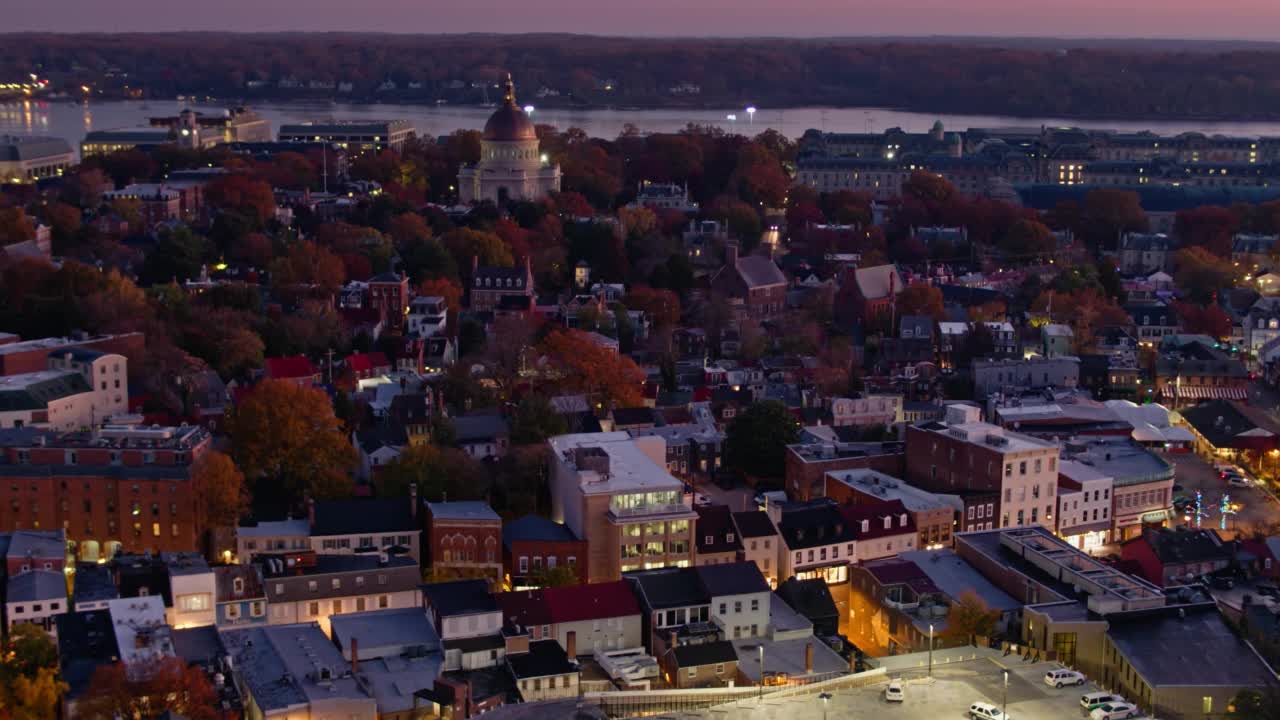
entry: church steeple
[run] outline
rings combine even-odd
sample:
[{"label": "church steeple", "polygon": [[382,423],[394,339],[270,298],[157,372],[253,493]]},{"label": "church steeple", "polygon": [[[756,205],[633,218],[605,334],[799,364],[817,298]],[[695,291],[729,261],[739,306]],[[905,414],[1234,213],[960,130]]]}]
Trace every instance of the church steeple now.
[{"label": "church steeple", "polygon": [[506,78],[504,99],[506,104],[513,106],[516,104],[515,91],[514,83],[511,75],[508,71]]}]

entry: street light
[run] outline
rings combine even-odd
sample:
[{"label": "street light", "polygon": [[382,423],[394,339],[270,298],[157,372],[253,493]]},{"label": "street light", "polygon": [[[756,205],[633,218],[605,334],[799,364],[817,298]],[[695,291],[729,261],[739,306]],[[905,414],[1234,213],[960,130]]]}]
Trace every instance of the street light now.
[{"label": "street light", "polygon": [[1009,679],[1009,669],[1003,669],[1003,690],[1002,713],[1002,717],[1007,718],[1007,694]]},{"label": "street light", "polygon": [[823,701],[823,719],[827,720],[828,703],[832,696],[829,692],[821,692],[817,697]]},{"label": "street light", "polygon": [[535,109],[534,105],[526,105],[522,108],[526,114],[530,116],[534,113]]},{"label": "street light", "polygon": [[762,701],[763,697],[763,689],[765,680],[764,649],[763,643],[758,647],[759,653],[760,674],[759,685],[759,700]]},{"label": "street light", "polygon": [[754,106],[749,106],[745,109],[749,117],[749,123],[753,126],[754,115],[758,109]]},{"label": "street light", "polygon": [[929,623],[929,641],[928,664],[928,677],[931,677],[932,663],[932,657],[934,642],[934,625]]}]

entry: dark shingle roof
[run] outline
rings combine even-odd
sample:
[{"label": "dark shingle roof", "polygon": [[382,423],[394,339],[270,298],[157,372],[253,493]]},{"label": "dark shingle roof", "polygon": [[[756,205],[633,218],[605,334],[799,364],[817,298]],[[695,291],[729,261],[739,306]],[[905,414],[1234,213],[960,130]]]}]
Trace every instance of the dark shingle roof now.
[{"label": "dark shingle roof", "polygon": [[704,588],[709,596],[715,597],[719,596],[769,592],[768,584],[754,562],[746,561],[700,566],[696,568]]},{"label": "dark shingle roof", "polygon": [[45,410],[49,403],[71,395],[90,392],[92,389],[79,373],[68,371],[55,376],[32,382],[21,387],[7,388],[0,388],[0,411]]},{"label": "dark shingle roof", "polygon": [[673,651],[678,669],[733,662],[737,662],[737,656],[732,642],[725,640],[708,643],[683,645],[677,647]]},{"label": "dark shingle roof", "polygon": [[75,698],[85,691],[94,672],[99,666],[112,664],[118,660],[117,643],[112,620],[108,610],[102,609],[86,612],[73,612],[55,616],[62,679],[69,684],[68,698]]},{"label": "dark shingle roof", "polygon": [[[1114,613],[1107,616],[1108,637],[1147,683],[1154,686],[1191,684],[1197,686],[1262,687],[1275,682],[1275,676],[1249,645],[1231,630],[1214,604],[1208,603],[1180,608],[1183,612],[1170,608],[1130,613]],[[1194,678],[1189,678],[1187,671],[1194,667]]]},{"label": "dark shingle roof", "polygon": [[1131,542],[1148,542],[1153,551],[1162,563],[1193,563],[1207,561],[1230,559],[1232,553],[1230,547],[1223,544],[1217,533],[1209,529],[1185,530],[1172,530],[1164,528],[1157,530],[1149,530]]},{"label": "dark shingle roof", "polygon": [[732,517],[740,537],[751,538],[773,536],[778,533],[767,513],[758,511],[745,511],[732,513]]},{"label": "dark shingle roof", "polygon": [[695,543],[698,554],[707,554],[733,552],[743,549],[737,534],[729,507],[724,505],[695,506],[695,511],[698,515]]},{"label": "dark shingle roof", "polygon": [[499,606],[489,591],[489,585],[486,580],[477,579],[428,584],[421,587],[432,608],[442,616],[497,611]]},{"label": "dark shingle roof", "polygon": [[527,515],[503,526],[503,543],[509,547],[511,542],[518,541],[569,542],[578,540],[573,533],[564,525],[536,515]]},{"label": "dark shingle roof", "polygon": [[314,502],[315,520],[312,526],[312,536],[344,535],[386,532],[413,532],[418,530],[418,526],[412,514],[410,501],[406,498],[384,498],[323,501]]},{"label": "dark shingle roof", "polygon": [[641,595],[650,609],[661,609],[709,603],[710,599],[707,595],[694,568],[664,568],[662,569],[638,571],[624,574],[624,578],[628,579],[639,587]]},{"label": "dark shingle roof", "polygon": [[577,665],[570,661],[565,651],[556,640],[546,639],[529,643],[529,652],[507,655],[508,664],[517,679],[569,674],[577,672]]}]

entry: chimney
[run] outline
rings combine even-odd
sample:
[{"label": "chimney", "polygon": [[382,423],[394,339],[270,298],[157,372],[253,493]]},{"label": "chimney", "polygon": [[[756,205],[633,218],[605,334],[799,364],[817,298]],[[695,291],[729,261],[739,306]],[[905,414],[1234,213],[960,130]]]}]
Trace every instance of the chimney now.
[{"label": "chimney", "polygon": [[668,651],[674,650],[678,644],[678,639],[676,631],[672,630],[669,635]]},{"label": "chimney", "polygon": [[574,660],[577,656],[576,631],[568,631],[566,634],[566,653],[570,661]]},{"label": "chimney", "polygon": [[739,248],[736,240],[731,240],[726,243],[726,255],[725,264],[729,267],[734,267],[738,258],[738,252]]},{"label": "chimney", "polygon": [[478,269],[478,255],[473,255],[472,270],[473,276]]},{"label": "chimney", "polygon": [[314,499],[307,496],[306,501],[307,511],[308,515],[309,527],[314,528],[315,522],[315,506]]},{"label": "chimney", "polygon": [[353,676],[358,674],[359,661],[358,658],[358,638],[352,636],[350,649],[351,653],[351,668]]},{"label": "chimney", "polygon": [[813,646],[812,642],[807,642],[805,648],[805,670],[806,674],[812,673],[813,669]]},{"label": "chimney", "polygon": [[409,492],[411,518],[416,519],[418,507],[418,491],[417,484],[416,482],[410,483]]},{"label": "chimney", "polygon": [[524,258],[524,268],[527,275],[532,275],[531,266],[531,254],[526,254]]}]

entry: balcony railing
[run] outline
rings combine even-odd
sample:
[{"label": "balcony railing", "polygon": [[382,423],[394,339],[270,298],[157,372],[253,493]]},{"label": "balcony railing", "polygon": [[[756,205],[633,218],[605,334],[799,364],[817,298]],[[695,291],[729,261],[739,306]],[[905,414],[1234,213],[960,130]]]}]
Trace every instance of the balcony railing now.
[{"label": "balcony railing", "polygon": [[617,518],[628,518],[655,515],[661,515],[692,512],[690,507],[682,503],[651,505],[633,508],[621,508],[611,507],[609,511],[611,515]]}]

